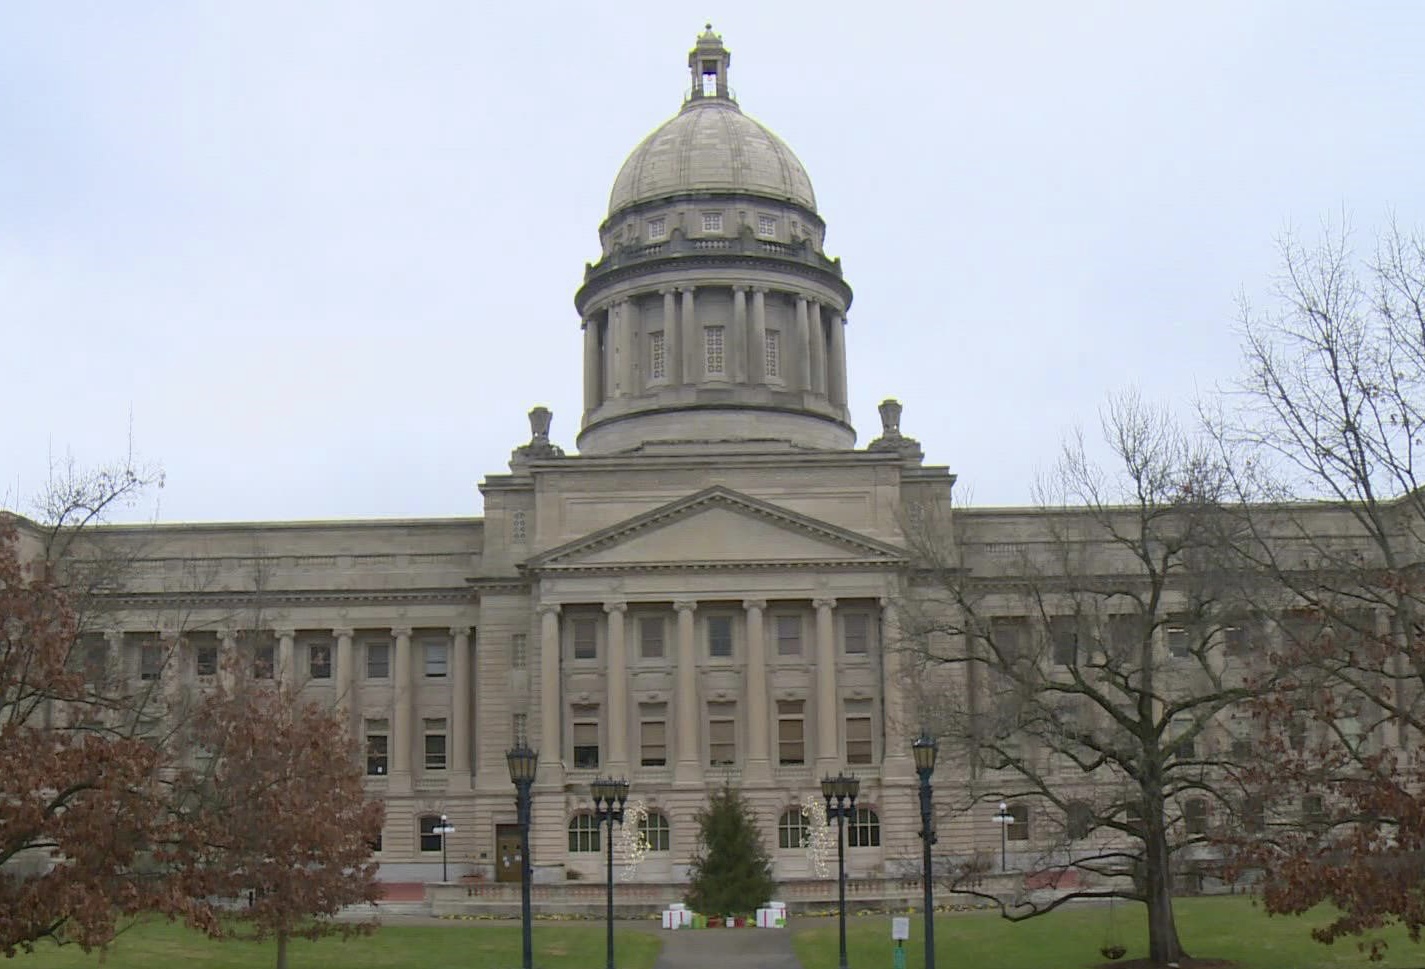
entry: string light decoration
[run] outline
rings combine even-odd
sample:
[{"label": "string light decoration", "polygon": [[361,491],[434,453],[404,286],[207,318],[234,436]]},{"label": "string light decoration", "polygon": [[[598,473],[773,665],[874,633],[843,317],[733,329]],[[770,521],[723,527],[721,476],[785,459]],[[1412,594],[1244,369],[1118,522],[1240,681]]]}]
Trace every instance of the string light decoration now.
[{"label": "string light decoration", "polygon": [[615,852],[621,866],[620,880],[629,881],[634,877],[640,864],[644,859],[650,847],[647,835],[646,824],[649,812],[645,803],[639,798],[627,802],[624,809],[626,821],[619,829],[618,839],[615,844]]},{"label": "string light decoration", "polygon": [[802,837],[802,845],[811,868],[818,877],[827,877],[829,873],[828,858],[834,847],[834,840],[827,822],[826,810],[821,794],[817,793],[803,795],[801,801],[801,815],[808,822]]}]

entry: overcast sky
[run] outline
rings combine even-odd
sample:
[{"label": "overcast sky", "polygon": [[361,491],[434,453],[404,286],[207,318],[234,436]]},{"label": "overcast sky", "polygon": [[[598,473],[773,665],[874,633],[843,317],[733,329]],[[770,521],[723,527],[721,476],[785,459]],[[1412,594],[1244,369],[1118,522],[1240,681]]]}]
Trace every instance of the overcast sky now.
[{"label": "overcast sky", "polygon": [[168,521],[479,515],[478,480],[505,471],[510,449],[529,437],[525,411],[541,402],[554,410],[553,438],[572,452],[581,403],[580,324],[572,304],[619,166],[638,141],[680,107],[688,51],[708,16],[733,53],[730,80],[745,111],[781,134],[805,164],[855,298],[847,326],[851,404],[861,446],[877,435],[876,401],[896,395],[930,462],[949,465],[975,505],[1027,503],[1033,479],[1075,423],[1094,428],[1105,395],[1128,384],[1178,407],[1235,371],[1234,297],[1264,291],[1275,263],[1273,240],[1288,225],[1314,233],[1323,217],[1349,213],[1363,247],[1392,210],[1407,227],[1425,222],[1425,3],[1310,2],[1124,3],[569,3],[31,3],[0,5],[0,206],[1,502],[20,505],[41,486],[51,454],[96,463],[123,451],[131,425],[137,450],[168,473],[156,513]]}]

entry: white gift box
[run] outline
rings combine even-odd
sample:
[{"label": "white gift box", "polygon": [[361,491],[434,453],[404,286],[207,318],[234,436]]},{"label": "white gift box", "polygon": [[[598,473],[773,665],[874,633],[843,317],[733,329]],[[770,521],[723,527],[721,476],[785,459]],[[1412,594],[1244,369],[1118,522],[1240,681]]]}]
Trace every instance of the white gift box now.
[{"label": "white gift box", "polygon": [[781,908],[766,908],[758,909],[756,913],[756,924],[758,928],[785,928],[786,922],[785,907]]},{"label": "white gift box", "polygon": [[674,930],[682,928],[690,928],[692,923],[692,913],[681,907],[676,909],[670,909],[662,911],[662,925],[664,929]]}]

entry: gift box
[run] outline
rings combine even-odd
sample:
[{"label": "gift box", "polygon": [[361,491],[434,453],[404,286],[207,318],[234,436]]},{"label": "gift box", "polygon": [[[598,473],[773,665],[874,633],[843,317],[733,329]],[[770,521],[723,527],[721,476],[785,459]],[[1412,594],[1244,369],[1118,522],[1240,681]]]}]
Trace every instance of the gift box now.
[{"label": "gift box", "polygon": [[692,913],[681,907],[674,909],[670,909],[662,911],[662,928],[672,930],[692,927]]},{"label": "gift box", "polygon": [[786,918],[785,907],[781,908],[766,908],[758,909],[756,913],[756,927],[761,928],[786,928]]}]

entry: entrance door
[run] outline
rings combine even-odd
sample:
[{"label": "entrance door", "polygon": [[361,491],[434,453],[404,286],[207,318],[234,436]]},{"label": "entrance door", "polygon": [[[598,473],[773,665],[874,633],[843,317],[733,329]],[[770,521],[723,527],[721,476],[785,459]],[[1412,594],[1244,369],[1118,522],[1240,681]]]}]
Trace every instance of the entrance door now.
[{"label": "entrance door", "polygon": [[523,867],[522,863],[520,829],[518,825],[496,825],[496,880],[500,882],[521,882]]}]

